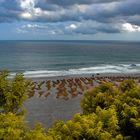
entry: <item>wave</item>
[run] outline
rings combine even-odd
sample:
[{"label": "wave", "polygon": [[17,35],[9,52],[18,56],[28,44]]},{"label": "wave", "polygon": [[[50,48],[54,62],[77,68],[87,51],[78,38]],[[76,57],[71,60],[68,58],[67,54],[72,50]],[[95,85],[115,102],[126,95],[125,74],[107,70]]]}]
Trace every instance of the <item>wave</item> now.
[{"label": "wave", "polygon": [[[77,69],[61,70],[57,71],[53,70],[47,70],[27,71],[23,72],[24,76],[27,78],[40,78],[47,77],[64,76],[75,75],[88,74],[105,73],[139,73],[140,71],[140,64],[121,64],[117,65],[100,65],[92,67],[79,68]],[[16,72],[11,72],[10,74],[10,78],[11,77],[15,76]]]}]

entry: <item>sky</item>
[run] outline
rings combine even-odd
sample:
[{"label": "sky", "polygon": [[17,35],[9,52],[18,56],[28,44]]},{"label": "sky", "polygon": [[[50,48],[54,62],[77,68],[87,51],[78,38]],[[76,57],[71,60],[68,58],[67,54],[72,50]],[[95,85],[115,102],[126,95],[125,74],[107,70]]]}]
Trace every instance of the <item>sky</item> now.
[{"label": "sky", "polygon": [[133,40],[140,41],[140,0],[0,0],[0,40]]}]

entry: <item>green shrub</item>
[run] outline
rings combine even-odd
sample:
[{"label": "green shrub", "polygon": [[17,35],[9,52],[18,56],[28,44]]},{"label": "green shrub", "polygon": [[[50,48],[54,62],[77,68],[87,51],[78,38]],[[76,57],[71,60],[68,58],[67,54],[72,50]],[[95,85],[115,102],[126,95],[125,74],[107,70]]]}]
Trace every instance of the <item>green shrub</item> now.
[{"label": "green shrub", "polygon": [[23,104],[23,103],[27,98],[27,93],[26,95],[27,87],[27,79],[26,81],[22,74],[16,74],[15,78],[13,79],[8,79],[8,73],[7,71],[3,71],[1,72],[0,73],[0,108],[5,112],[14,112],[12,113],[22,112],[22,108],[21,108]]},{"label": "green shrub", "polygon": [[119,123],[120,131],[122,135],[128,138],[131,138],[136,139],[140,138],[140,128],[139,126],[140,122],[139,117],[140,119],[140,88],[137,83],[136,83],[132,80],[125,80],[119,85],[118,90],[109,83],[102,83],[97,87],[96,87],[92,90],[85,93],[84,97],[81,102],[81,106],[84,114],[89,114],[94,113],[98,106],[99,106],[103,109],[108,109],[113,107],[116,111],[117,112],[117,116]]},{"label": "green shrub", "polygon": [[64,140],[104,140],[122,140],[123,138],[119,131],[118,121],[115,109],[111,108],[106,110],[99,107],[97,107],[96,112],[91,114],[87,115],[76,114],[73,119],[65,123],[61,121],[56,122],[53,128],[48,130],[48,135],[53,137],[54,140],[59,140],[57,139]]}]

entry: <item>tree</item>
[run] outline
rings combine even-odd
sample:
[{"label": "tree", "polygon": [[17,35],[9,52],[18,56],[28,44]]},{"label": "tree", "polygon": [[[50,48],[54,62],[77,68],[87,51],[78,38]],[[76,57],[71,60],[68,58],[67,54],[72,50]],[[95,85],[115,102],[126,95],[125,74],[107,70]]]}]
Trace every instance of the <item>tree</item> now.
[{"label": "tree", "polygon": [[48,136],[47,135],[44,128],[42,128],[42,126],[40,124],[36,125],[33,129],[27,128],[25,125],[27,122],[24,121],[24,116],[17,115],[12,113],[1,113],[0,116],[0,140],[53,140],[52,137]]},{"label": "tree", "polygon": [[9,83],[7,79],[8,73],[7,71],[1,71],[0,74],[0,108],[2,108],[6,102],[6,96],[5,96],[9,89],[8,85]]},{"label": "tree", "polygon": [[91,114],[87,115],[76,114],[73,119],[65,123],[63,121],[59,121],[55,123],[54,127],[48,131],[48,136],[54,137],[52,138],[55,140],[95,140],[122,140],[123,138],[121,134],[119,132],[118,120],[117,118],[115,109],[113,109],[111,108],[106,110],[99,107],[97,107],[96,112]]},{"label": "tree", "polygon": [[118,94],[118,90],[114,87],[113,87],[112,83],[103,82],[98,86],[93,89],[94,90],[88,91],[86,91],[88,92],[84,94],[84,97],[81,102],[81,106],[84,114],[87,114],[95,112],[95,111],[98,105],[99,106],[102,108],[107,108],[111,106],[113,101],[114,101],[114,96],[115,98]]},{"label": "tree", "polygon": [[25,132],[25,134],[23,138],[23,140],[52,140],[54,139],[50,136],[47,136],[47,132],[46,134],[45,129],[40,125],[42,124],[37,123],[39,124],[36,124],[35,128],[31,129],[30,130]]},{"label": "tree", "polygon": [[21,106],[22,108],[23,103],[27,98],[27,81],[23,76],[23,74],[16,74],[15,78],[13,79],[8,79],[8,73],[7,71],[4,71],[0,72],[0,106],[3,110],[5,112],[10,112],[17,113],[18,111],[22,112]]},{"label": "tree", "polygon": [[102,84],[92,90],[87,92],[81,102],[81,106],[84,114],[89,114],[94,113],[98,106],[99,106],[103,109],[108,109],[113,107],[116,111],[117,112],[117,116],[119,123],[120,131],[123,136],[129,138],[138,140],[140,136],[139,117],[140,119],[140,87],[132,80],[126,80],[119,84],[118,90],[108,83],[102,85]]},{"label": "tree", "polygon": [[20,139],[24,136],[25,122],[23,120],[23,116],[16,116],[15,114],[11,113],[6,114],[2,113],[0,115],[0,139],[3,140],[22,140]]},{"label": "tree", "polygon": [[124,81],[120,83],[119,88],[122,92],[130,91],[131,90],[136,88],[137,86],[136,82],[132,80],[126,79],[128,80],[124,80]]}]

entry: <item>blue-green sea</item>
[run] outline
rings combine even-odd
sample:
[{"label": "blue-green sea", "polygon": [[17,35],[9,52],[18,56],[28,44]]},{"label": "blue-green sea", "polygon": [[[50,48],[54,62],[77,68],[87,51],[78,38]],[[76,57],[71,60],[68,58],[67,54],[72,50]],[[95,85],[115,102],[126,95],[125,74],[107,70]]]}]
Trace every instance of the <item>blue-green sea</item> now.
[{"label": "blue-green sea", "polygon": [[0,69],[6,69],[10,71],[11,75],[13,75],[17,72],[23,72],[26,77],[32,78],[58,76],[74,75],[81,74],[85,74],[108,73],[140,73],[140,42],[122,41],[58,41],[54,40],[52,41],[0,41]]}]

